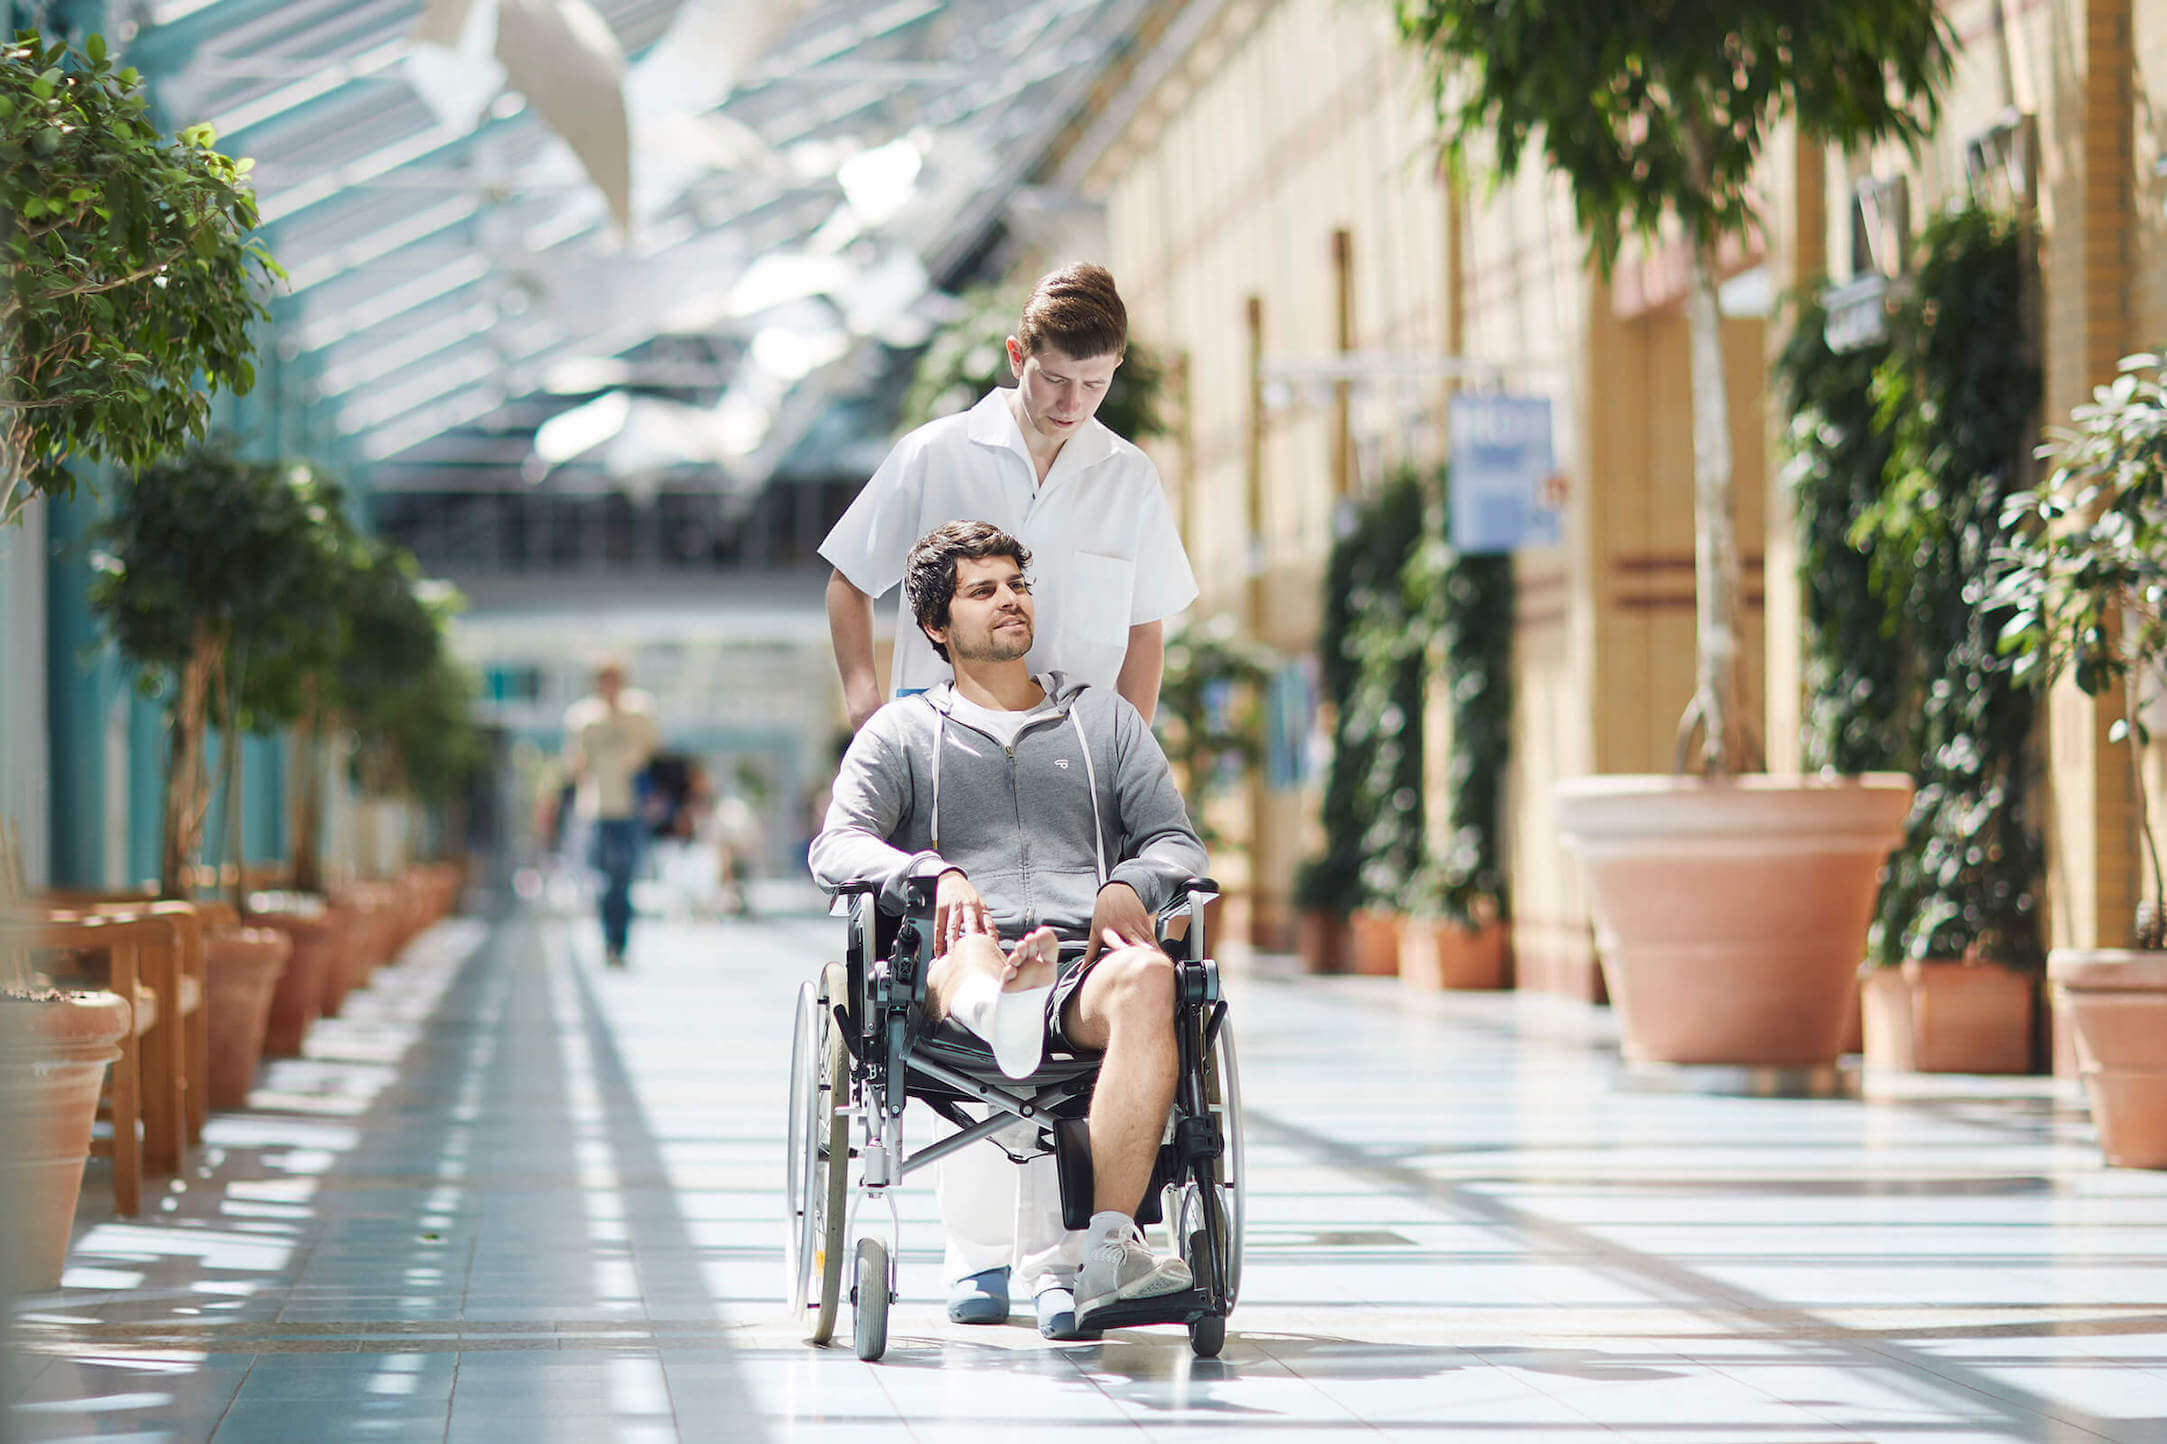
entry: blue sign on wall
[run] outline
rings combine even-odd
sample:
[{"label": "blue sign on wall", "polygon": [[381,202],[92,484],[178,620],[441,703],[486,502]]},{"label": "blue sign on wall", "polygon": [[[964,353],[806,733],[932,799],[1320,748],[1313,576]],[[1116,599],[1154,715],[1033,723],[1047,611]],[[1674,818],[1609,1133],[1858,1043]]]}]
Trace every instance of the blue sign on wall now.
[{"label": "blue sign on wall", "polygon": [[1465,553],[1495,553],[1562,544],[1551,427],[1551,403],[1547,398],[1465,392],[1452,397],[1449,405],[1451,531],[1454,547]]}]

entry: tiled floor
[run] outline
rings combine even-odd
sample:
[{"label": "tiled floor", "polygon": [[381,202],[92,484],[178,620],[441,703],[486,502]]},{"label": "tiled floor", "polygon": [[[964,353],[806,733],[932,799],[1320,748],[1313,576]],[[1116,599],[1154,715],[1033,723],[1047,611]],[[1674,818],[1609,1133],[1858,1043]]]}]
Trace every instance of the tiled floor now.
[{"label": "tiled floor", "polygon": [[[202,1170],[137,1223],[85,1223],[64,1290],[19,1307],[16,1435],[223,1441],[912,1439],[1124,1438],[1690,1441],[1706,1443],[2167,1440],[2167,1175],[2104,1170],[2075,1097],[2042,1080],[1915,1080],[1846,1102],[1751,1099],[1656,1089],[1621,1074],[1606,1014],[1535,996],[1408,997],[1390,982],[1234,980],[1252,1175],[1245,1293],[1223,1359],[1199,1363],[1173,1330],[1133,1331],[1097,1345],[1045,1345],[1025,1322],[976,1330],[946,1324],[930,1191],[910,1196],[890,1354],[880,1366],[804,1346],[782,1311],[778,1192],[791,993],[838,937],[827,919],[641,925],[630,972],[601,971],[590,930],[540,913],[440,927],[312,1038],[310,1058],[268,1068],[251,1111],[215,1118]],[[82,1217],[101,1216],[96,1171]]]}]

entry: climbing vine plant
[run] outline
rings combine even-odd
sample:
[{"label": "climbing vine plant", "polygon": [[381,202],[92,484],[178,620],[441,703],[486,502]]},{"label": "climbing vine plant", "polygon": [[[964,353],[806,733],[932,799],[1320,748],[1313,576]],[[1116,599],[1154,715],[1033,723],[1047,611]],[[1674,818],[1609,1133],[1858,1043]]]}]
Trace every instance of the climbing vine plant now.
[{"label": "climbing vine plant", "polygon": [[1899,618],[1873,584],[1876,537],[1853,538],[1861,518],[1880,503],[1891,446],[1870,396],[1873,376],[1890,354],[1884,342],[1840,353],[1825,341],[1826,310],[1809,294],[1798,304],[1795,327],[1776,365],[1779,395],[1790,417],[1782,476],[1793,501],[1800,547],[1798,569],[1803,603],[1802,672],[1805,696],[1800,762],[1807,770],[1831,769],[1842,774],[1911,769],[1916,754],[1907,699],[1907,650],[1898,643]]},{"label": "climbing vine plant", "polygon": [[1871,960],[1888,965],[1907,958],[1979,956],[2023,968],[2041,964],[2037,892],[2043,864],[2033,746],[2036,696],[2000,653],[1999,637],[2012,612],[1986,588],[2006,505],[2025,486],[2022,463],[2034,438],[2042,385],[2022,314],[2027,250],[2015,220],[1972,206],[1936,218],[1924,232],[1915,286],[1895,321],[1891,351],[1873,377],[1874,426],[1889,439],[1883,492],[1855,521],[1851,539],[1869,559],[1869,578],[1909,672],[1893,715],[1911,717],[1911,748],[1918,787],[1901,846],[1891,858],[1868,945]]}]

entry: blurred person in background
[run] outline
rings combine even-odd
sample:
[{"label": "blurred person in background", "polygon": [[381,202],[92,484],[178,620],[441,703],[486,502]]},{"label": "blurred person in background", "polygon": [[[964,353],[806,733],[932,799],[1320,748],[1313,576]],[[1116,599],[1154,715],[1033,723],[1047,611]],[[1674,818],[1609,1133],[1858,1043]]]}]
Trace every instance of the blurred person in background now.
[{"label": "blurred person in background", "polygon": [[627,674],[623,663],[610,659],[595,669],[593,694],[571,705],[565,716],[564,763],[575,790],[577,815],[591,827],[593,864],[603,877],[600,913],[607,966],[625,967],[632,912],[631,885],[647,825],[642,816],[639,779],[661,744],[651,697],[626,686]]},{"label": "blurred person in background", "polygon": [[[1155,714],[1164,662],[1164,622],[1191,604],[1198,590],[1155,466],[1142,451],[1095,419],[1127,348],[1126,310],[1108,270],[1081,263],[1038,280],[1005,347],[1016,387],[994,389],[968,411],[929,422],[900,440],[819,548],[834,569],[826,592],[830,629],[850,725],[860,729],[886,699],[875,673],[871,603],[903,580],[906,558],[920,537],[951,521],[984,521],[1017,539],[1034,556],[1035,637],[1026,661],[1031,674],[1059,670],[1074,681],[1120,693],[1149,723]],[[989,1144],[960,1149],[939,1164],[938,1188],[947,1236],[948,1316],[957,1323],[998,1324],[1009,1316],[1011,1278],[1033,1296],[1042,1335],[1078,1338],[1069,1278],[1082,1254],[1082,1236],[1063,1231],[1053,1160],[1045,1155],[1019,1167]],[[950,681],[954,673],[914,621],[907,598],[899,603],[891,682],[894,697],[909,696]]]}]

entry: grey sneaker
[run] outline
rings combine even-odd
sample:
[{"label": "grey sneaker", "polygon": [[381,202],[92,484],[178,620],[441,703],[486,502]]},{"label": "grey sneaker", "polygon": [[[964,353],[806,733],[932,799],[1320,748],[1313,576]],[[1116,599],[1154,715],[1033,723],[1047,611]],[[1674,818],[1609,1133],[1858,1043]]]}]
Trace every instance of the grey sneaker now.
[{"label": "grey sneaker", "polygon": [[1189,1267],[1177,1257],[1159,1258],[1152,1253],[1138,1228],[1132,1223],[1126,1234],[1094,1239],[1088,1247],[1074,1292],[1079,1324],[1094,1310],[1118,1301],[1155,1297],[1188,1289],[1193,1282]]}]

